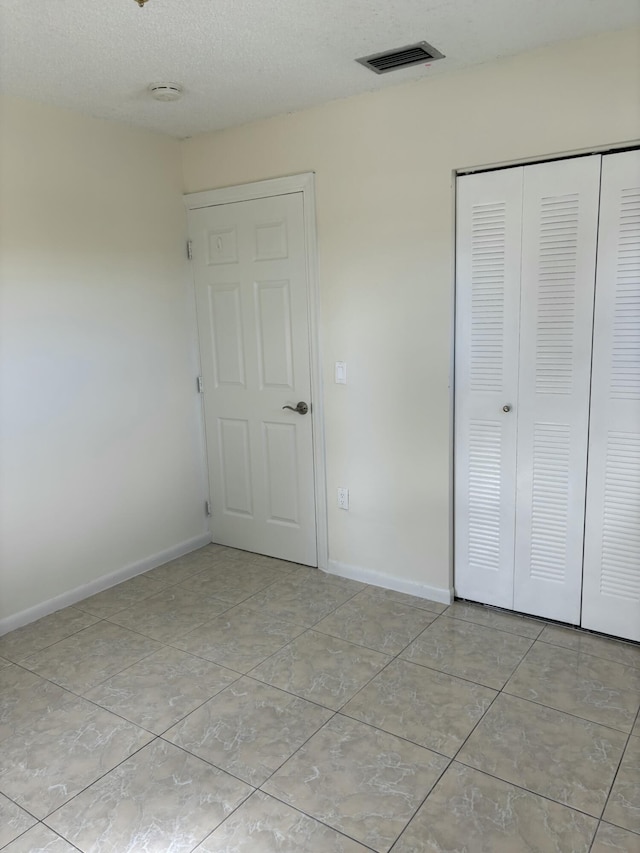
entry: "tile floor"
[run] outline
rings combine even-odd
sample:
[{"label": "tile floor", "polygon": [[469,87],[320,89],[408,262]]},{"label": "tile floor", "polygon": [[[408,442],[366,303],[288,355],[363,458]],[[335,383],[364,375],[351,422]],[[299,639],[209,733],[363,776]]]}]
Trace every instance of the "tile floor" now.
[{"label": "tile floor", "polygon": [[5,853],[192,853],[355,853],[359,851],[501,853],[640,853],[640,647],[460,602],[449,607],[255,555],[211,545],[0,638],[0,849]]}]

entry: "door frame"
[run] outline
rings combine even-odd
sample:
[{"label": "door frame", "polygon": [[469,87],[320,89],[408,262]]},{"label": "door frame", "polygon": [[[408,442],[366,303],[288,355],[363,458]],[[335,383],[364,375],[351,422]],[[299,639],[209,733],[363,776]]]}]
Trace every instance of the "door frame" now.
[{"label": "door frame", "polygon": [[[307,280],[309,349],[312,405],[311,410],[313,441],[313,460],[317,556],[318,568],[326,571],[328,567],[328,539],[325,429],[320,328],[320,309],[315,201],[315,173],[309,172],[295,175],[186,194],[183,198],[187,212],[208,207],[302,192],[305,244],[305,253]],[[195,282],[192,274],[191,284],[195,301]],[[209,466],[203,446],[205,466]]]}]

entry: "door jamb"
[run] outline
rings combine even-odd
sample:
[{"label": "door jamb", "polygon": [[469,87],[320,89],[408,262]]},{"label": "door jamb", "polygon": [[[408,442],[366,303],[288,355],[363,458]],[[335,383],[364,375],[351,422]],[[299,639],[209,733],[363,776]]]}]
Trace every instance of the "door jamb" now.
[{"label": "door jamb", "polygon": [[315,173],[309,172],[295,175],[187,194],[183,197],[185,206],[188,211],[235,202],[252,200],[300,192],[302,192],[308,300],[308,319],[312,405],[311,412],[313,435],[313,455],[317,560],[319,568],[326,571],[328,567],[328,539],[325,430],[320,329],[320,310],[315,202]]}]

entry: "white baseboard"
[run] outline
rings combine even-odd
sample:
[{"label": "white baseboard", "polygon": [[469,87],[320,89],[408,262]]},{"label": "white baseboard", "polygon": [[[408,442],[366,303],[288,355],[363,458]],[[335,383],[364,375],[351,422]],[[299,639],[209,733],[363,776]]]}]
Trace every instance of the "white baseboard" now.
[{"label": "white baseboard", "polygon": [[0,636],[75,603],[124,581],[178,558],[208,544],[212,541],[211,533],[206,533],[180,543],[168,549],[145,558],[52,598],[13,615],[0,619]]},{"label": "white baseboard", "polygon": [[385,588],[448,605],[452,603],[454,596],[454,588],[445,588],[435,587],[417,582],[400,578],[370,569],[346,564],[329,559],[327,572],[342,577]]}]

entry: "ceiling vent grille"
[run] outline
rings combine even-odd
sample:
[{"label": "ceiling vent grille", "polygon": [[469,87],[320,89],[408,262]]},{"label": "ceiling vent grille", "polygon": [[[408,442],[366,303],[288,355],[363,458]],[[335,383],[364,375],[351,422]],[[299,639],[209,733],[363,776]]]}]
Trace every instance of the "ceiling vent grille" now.
[{"label": "ceiling vent grille", "polygon": [[360,58],[356,61],[378,74],[386,73],[415,65],[429,63],[439,59],[445,58],[444,55],[426,42],[422,41],[418,43]]}]

